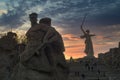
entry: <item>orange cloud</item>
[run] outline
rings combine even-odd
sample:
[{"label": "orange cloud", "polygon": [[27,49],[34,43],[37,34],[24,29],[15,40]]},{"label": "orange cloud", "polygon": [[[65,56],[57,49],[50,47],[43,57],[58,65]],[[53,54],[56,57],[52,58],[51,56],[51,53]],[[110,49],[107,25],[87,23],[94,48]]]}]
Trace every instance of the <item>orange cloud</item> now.
[{"label": "orange cloud", "polygon": [[80,40],[80,38],[72,34],[65,34],[64,36],[63,34],[63,39],[66,40],[72,40],[70,41]]},{"label": "orange cloud", "polygon": [[[64,43],[66,51],[65,50],[65,55],[66,59],[69,59],[71,57],[76,58],[80,58],[86,56],[85,52],[84,54],[85,45],[84,40],[81,39],[72,34],[65,34],[64,36],[63,34]],[[117,46],[116,42],[111,42],[111,39],[109,37],[105,37],[100,35],[98,36],[95,37],[97,38],[92,38],[93,42],[94,52],[94,56],[97,57],[98,57],[98,54],[102,52],[106,52],[110,50],[108,49],[111,48],[115,46],[116,44]]]},{"label": "orange cloud", "polygon": [[100,36],[96,36],[96,38],[101,40],[101,39],[105,38],[103,36],[99,35]]},{"label": "orange cloud", "polygon": [[76,58],[80,58],[86,55],[85,54],[84,51],[83,53],[84,49],[83,46],[78,46],[76,45],[73,47],[66,48],[65,55],[67,60],[68,59],[71,57]]},{"label": "orange cloud", "polygon": [[66,51],[65,50],[65,55],[66,59],[69,59],[71,57],[76,58],[80,58],[85,56],[84,49],[84,43],[81,39],[76,36],[72,34],[65,34],[64,36],[63,34],[64,43]]}]

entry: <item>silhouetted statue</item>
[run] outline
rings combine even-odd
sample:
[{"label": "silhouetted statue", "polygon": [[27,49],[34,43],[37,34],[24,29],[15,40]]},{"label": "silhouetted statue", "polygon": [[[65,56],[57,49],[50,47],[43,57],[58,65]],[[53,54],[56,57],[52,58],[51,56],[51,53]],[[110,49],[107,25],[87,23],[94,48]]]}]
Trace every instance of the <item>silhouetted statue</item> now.
[{"label": "silhouetted statue", "polygon": [[17,34],[12,32],[8,32],[7,35],[3,36],[0,40],[0,48],[3,50],[7,50],[11,51],[15,49],[17,44],[17,38],[16,40]]},{"label": "silhouetted statue", "polygon": [[[28,42],[24,52],[20,54],[20,62],[18,66],[15,71],[17,71],[16,75],[14,72],[12,80],[51,80],[55,79],[58,80],[62,80],[62,79],[66,80],[67,72],[67,65],[65,61],[64,54],[63,56],[64,47],[61,35],[52,27],[51,26],[51,19],[49,18],[44,18],[42,19],[41,19],[39,24],[37,24],[37,19],[31,20],[33,19],[30,19],[31,23],[31,27],[26,34],[27,38],[28,38]],[[36,23],[34,24],[34,26],[32,22]],[[35,16],[34,16],[35,18],[37,17]],[[37,14],[32,14],[35,15]]]},{"label": "silhouetted statue", "polygon": [[52,72],[53,80],[67,80],[69,69],[66,63],[66,61],[63,53],[65,50],[63,41],[61,36],[51,25],[51,19],[49,18],[44,18],[40,20],[40,24],[41,24],[43,23],[48,25],[49,26],[49,30],[48,31],[44,37],[43,41],[46,45],[45,44],[46,48],[45,49],[47,54],[46,54],[49,61],[49,62],[53,68],[54,70]]},{"label": "silhouetted statue", "polygon": [[85,38],[86,39],[85,42],[85,51],[84,51],[88,57],[93,57],[94,55],[93,46],[91,38],[91,37],[96,35],[90,34],[90,31],[88,30],[85,31],[81,25],[81,29],[84,34],[85,35],[81,36],[81,38]]},{"label": "silhouetted statue", "polygon": [[30,21],[31,23],[31,27],[32,27],[38,24],[37,21],[38,14],[36,13],[31,13],[29,16]]},{"label": "silhouetted statue", "polygon": [[8,80],[10,78],[10,74],[12,70],[13,66],[12,66],[14,61],[12,60],[16,57],[11,57],[13,58],[10,57],[13,53],[15,56],[16,52],[16,47],[18,43],[17,42],[16,36],[17,37],[16,33],[10,32],[8,32],[8,33],[0,38],[0,80]]}]

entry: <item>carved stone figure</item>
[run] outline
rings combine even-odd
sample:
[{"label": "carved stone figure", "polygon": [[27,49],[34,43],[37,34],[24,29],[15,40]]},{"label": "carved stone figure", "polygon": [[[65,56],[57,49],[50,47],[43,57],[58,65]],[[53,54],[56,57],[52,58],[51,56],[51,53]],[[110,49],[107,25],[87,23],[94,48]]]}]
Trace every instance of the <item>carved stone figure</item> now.
[{"label": "carved stone figure", "polygon": [[11,54],[15,54],[17,43],[16,37],[17,37],[16,33],[10,32],[8,32],[8,33],[0,38],[0,80],[8,80],[10,77],[10,73],[12,72],[13,64],[14,60],[13,62],[14,57],[11,58]]},{"label": "carved stone figure", "polygon": [[85,38],[86,39],[85,42],[85,50],[84,51],[88,57],[93,57],[94,55],[93,45],[92,42],[91,37],[96,35],[90,34],[90,31],[88,30],[85,31],[82,27],[81,25],[81,29],[84,34],[85,35],[81,36],[81,38]]},{"label": "carved stone figure", "polygon": [[[62,80],[62,79],[66,80],[66,78],[65,78],[67,74],[67,68],[68,68],[64,58],[63,51],[65,50],[64,47],[62,39],[59,33],[52,27],[51,26],[51,19],[49,18],[44,18],[42,19],[41,19],[39,24],[36,23],[37,19],[33,19],[36,21],[32,21],[37,24],[35,24],[30,28],[26,34],[27,38],[28,38],[28,42],[26,47],[23,53],[20,54],[20,61],[18,65],[17,65],[15,70],[12,76],[12,80],[55,80]],[[30,18],[31,24],[33,24],[31,19]],[[36,18],[36,16],[33,17]],[[35,13],[34,15],[36,15]],[[59,72],[61,73],[58,73]]]},{"label": "carved stone figure", "polygon": [[0,40],[0,48],[4,50],[7,50],[11,51],[15,49],[17,44],[17,42],[16,37],[17,37],[16,33],[10,32],[8,32],[7,35],[3,36]]}]

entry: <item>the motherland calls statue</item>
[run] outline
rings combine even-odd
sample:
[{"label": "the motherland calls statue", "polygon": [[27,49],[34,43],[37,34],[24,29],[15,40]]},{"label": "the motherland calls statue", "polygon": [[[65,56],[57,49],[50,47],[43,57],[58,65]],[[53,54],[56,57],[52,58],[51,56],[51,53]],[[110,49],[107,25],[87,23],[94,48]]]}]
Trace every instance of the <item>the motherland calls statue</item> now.
[{"label": "the motherland calls statue", "polygon": [[26,34],[27,38],[28,38],[28,42],[26,48],[23,53],[20,54],[20,61],[18,65],[16,67],[13,74],[12,75],[11,80],[66,80],[67,78],[68,67],[65,60],[63,53],[65,49],[64,48],[64,47],[61,35],[52,27],[51,26],[51,19],[49,18],[45,18],[41,19],[39,25],[37,22],[37,14],[35,13],[31,13],[33,14],[30,14],[31,27]]},{"label": "the motherland calls statue", "polygon": [[90,34],[90,31],[88,30],[85,31],[81,25],[81,29],[84,34],[85,35],[81,36],[81,38],[85,38],[86,39],[85,42],[85,48],[84,52],[86,53],[87,57],[94,57],[94,53],[93,46],[91,38],[91,37],[96,35]]}]

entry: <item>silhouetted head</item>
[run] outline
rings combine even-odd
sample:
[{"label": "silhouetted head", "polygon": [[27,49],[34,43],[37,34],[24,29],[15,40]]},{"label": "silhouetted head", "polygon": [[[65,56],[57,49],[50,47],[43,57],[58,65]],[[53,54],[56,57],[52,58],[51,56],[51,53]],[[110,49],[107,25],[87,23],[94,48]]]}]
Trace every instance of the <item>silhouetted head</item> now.
[{"label": "silhouetted head", "polygon": [[51,26],[51,18],[45,17],[47,18],[44,18],[40,19],[39,23],[43,23],[49,25],[47,26]]},{"label": "silhouetted head", "polygon": [[37,23],[37,19],[38,15],[37,13],[33,13],[29,14],[29,16],[31,23],[35,23],[33,24]]},{"label": "silhouetted head", "polygon": [[88,33],[90,33],[90,31],[88,30],[85,31]]},{"label": "silhouetted head", "polygon": [[12,32],[8,32],[7,35],[8,37],[13,38],[17,37],[17,34]]}]

